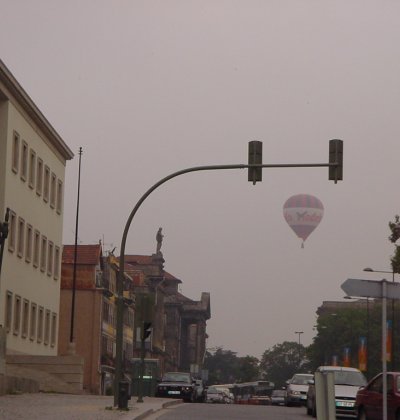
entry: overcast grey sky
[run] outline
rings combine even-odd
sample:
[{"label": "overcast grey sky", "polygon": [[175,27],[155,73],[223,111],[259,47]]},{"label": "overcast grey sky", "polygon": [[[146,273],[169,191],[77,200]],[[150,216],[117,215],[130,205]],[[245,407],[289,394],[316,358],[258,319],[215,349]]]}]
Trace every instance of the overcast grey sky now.
[{"label": "overcast grey sky", "polygon": [[[76,155],[83,146],[79,239],[84,243],[95,243],[104,238],[105,251],[119,245],[126,219],[140,196],[159,179],[180,169],[198,165],[247,163],[247,141],[263,140],[264,163],[323,163],[328,161],[328,139],[344,139],[344,181],[336,185],[329,181],[326,168],[264,170],[262,183],[252,186],[244,170],[189,174],[168,182],[147,199],[132,223],[126,253],[147,254],[155,253],[157,228],[163,226],[165,269],[183,281],[182,292],[190,298],[198,300],[202,291],[211,292],[212,319],[208,322],[209,345],[260,357],[264,350],[286,340],[297,341],[296,331],[303,331],[302,344],[311,344],[317,308],[324,300],[342,300],[341,284],[347,277],[382,278],[361,271],[366,266],[389,271],[393,248],[388,239],[388,222],[399,212],[400,64],[400,2],[388,0],[201,0],[140,0],[69,0],[0,0],[0,57]],[[326,212],[320,225],[309,237],[304,248],[283,219],[282,206],[289,196],[301,193],[313,194],[323,202]],[[78,158],[67,164],[64,243],[74,243]]]}]

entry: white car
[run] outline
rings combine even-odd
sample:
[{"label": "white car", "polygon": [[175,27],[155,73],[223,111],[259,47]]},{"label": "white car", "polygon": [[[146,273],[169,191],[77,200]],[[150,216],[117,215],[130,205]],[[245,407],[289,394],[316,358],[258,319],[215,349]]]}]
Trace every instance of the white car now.
[{"label": "white car", "polygon": [[299,405],[306,405],[308,386],[309,388],[309,381],[313,379],[313,374],[299,373],[293,376],[291,380],[287,381],[286,394],[286,406]]},{"label": "white car", "polygon": [[227,403],[227,398],[226,394],[223,389],[219,389],[219,388],[213,386],[209,386],[206,391],[206,400],[205,398],[206,403]]},{"label": "white car", "polygon": [[[334,372],[335,402],[337,416],[340,417],[356,418],[357,416],[355,404],[356,396],[359,389],[367,384],[365,376],[357,368],[334,366],[320,366],[317,370],[317,372]],[[315,384],[311,382],[307,395],[307,414],[316,417],[317,413],[316,409]]]}]

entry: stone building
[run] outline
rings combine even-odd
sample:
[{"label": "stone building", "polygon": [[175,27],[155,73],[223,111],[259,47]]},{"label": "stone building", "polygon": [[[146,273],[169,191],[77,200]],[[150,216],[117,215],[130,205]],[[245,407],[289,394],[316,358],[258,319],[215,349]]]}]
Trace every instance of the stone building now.
[{"label": "stone building", "polygon": [[72,152],[0,59],[0,222],[4,221],[7,207],[9,211],[9,233],[4,245],[3,261],[0,276],[0,325],[6,329],[7,354],[52,356],[57,354],[57,343],[60,295],[60,271],[61,265],[65,170],[66,162],[74,157]]},{"label": "stone building", "polygon": [[[144,273],[140,283],[135,286],[135,293],[151,293],[154,297],[155,306],[153,324],[153,333],[150,337],[151,341],[146,350],[146,358],[159,360],[160,373],[167,371],[191,371],[195,374],[200,375],[206,348],[206,322],[210,317],[210,293],[202,293],[200,301],[191,300],[179,292],[179,285],[183,282],[164,270],[164,261],[161,251],[150,256],[142,255],[125,255],[125,261],[127,265],[126,272],[132,276],[136,270]],[[136,340],[135,357],[139,357],[140,353],[139,340]],[[135,327],[139,327],[138,322],[140,318],[137,313]]]}]

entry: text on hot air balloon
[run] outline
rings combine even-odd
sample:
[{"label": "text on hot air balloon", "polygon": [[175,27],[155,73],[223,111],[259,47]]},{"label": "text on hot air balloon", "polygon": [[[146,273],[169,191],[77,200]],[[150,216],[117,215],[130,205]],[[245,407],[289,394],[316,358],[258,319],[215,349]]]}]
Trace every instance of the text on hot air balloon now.
[{"label": "text on hot air balloon", "polygon": [[289,223],[314,223],[318,224],[321,220],[322,216],[321,212],[317,212],[317,211],[311,213],[307,211],[294,211],[294,213],[292,208],[291,210],[293,211],[289,212],[285,212],[284,214],[285,220]]}]

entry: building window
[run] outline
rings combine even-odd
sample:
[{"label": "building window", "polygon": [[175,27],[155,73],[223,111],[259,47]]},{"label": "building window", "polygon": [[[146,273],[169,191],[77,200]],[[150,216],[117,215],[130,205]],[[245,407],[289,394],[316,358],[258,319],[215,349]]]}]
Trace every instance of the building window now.
[{"label": "building window", "polygon": [[41,305],[39,308],[38,317],[37,340],[38,341],[36,342],[41,343],[43,339],[43,331],[44,313],[44,309]]},{"label": "building window", "polygon": [[42,159],[38,157],[37,162],[36,181],[36,192],[39,197],[42,193],[43,185],[43,163]]},{"label": "building window", "polygon": [[45,317],[44,336],[44,344],[47,345],[49,344],[50,332],[50,317],[51,313],[50,310],[46,310]]},{"label": "building window", "polygon": [[50,204],[51,208],[55,208],[56,204],[56,188],[57,178],[55,174],[53,173],[51,173],[51,177],[50,194]]},{"label": "building window", "polygon": [[32,149],[30,149],[29,169],[29,186],[32,190],[35,186],[36,166],[36,152]]},{"label": "building window", "polygon": [[17,220],[15,212],[11,211],[10,212],[9,225],[8,246],[9,251],[13,252],[15,250],[16,242],[16,230]]},{"label": "building window", "polygon": [[5,327],[8,333],[11,329],[12,321],[12,317],[13,297],[13,293],[9,291],[8,290],[6,295],[5,310]]},{"label": "building window", "polygon": [[46,264],[47,258],[46,260],[47,252],[47,239],[46,237],[42,235],[41,242],[41,249],[40,264],[40,268],[43,273],[46,269]]},{"label": "building window", "polygon": [[32,253],[33,233],[33,229],[31,225],[29,224],[27,224],[26,231],[25,256],[25,260],[28,262],[30,262],[32,258]]},{"label": "building window", "polygon": [[22,315],[22,331],[21,331],[23,339],[24,338],[26,338],[28,334],[29,318],[29,301],[25,299],[23,300]]},{"label": "building window", "polygon": [[36,303],[31,303],[30,325],[30,340],[34,340],[36,335],[36,331],[37,313],[37,307]]},{"label": "building window", "polygon": [[20,218],[18,220],[18,239],[17,250],[17,254],[20,258],[23,256],[25,240],[25,223],[24,219]]},{"label": "building window", "polygon": [[51,340],[50,344],[53,348],[56,344],[57,330],[57,314],[53,312],[52,314],[51,329]]},{"label": "building window", "polygon": [[56,210],[58,214],[61,214],[62,210],[63,194],[63,184],[61,180],[58,180],[57,187],[57,197]]},{"label": "building window", "polygon": [[50,276],[53,274],[53,266],[54,250],[54,246],[53,242],[49,241],[48,244],[47,266],[47,275]]},{"label": "building window", "polygon": [[57,246],[55,246],[54,265],[54,278],[56,281],[59,277],[60,265],[60,257],[61,253],[60,252],[60,248]]},{"label": "building window", "polygon": [[103,309],[102,318],[104,322],[109,323],[109,304],[105,301],[103,301]]},{"label": "building window", "polygon": [[47,202],[49,201],[50,183],[50,168],[46,165],[45,164],[44,171],[44,178],[43,195],[43,199],[46,203]]},{"label": "building window", "polygon": [[21,180],[26,181],[28,173],[28,145],[25,140],[22,143],[21,163]]},{"label": "building window", "polygon": [[34,233],[33,248],[33,265],[34,267],[38,267],[39,266],[40,254],[40,232],[37,230],[36,229]]},{"label": "building window", "polygon": [[18,133],[14,131],[13,136],[12,155],[12,168],[13,172],[18,173],[19,167],[19,156],[20,142],[20,138]]},{"label": "building window", "polygon": [[13,334],[18,336],[20,328],[21,306],[21,297],[17,295],[16,294],[14,301],[14,309],[13,320],[14,318],[13,327]]}]

